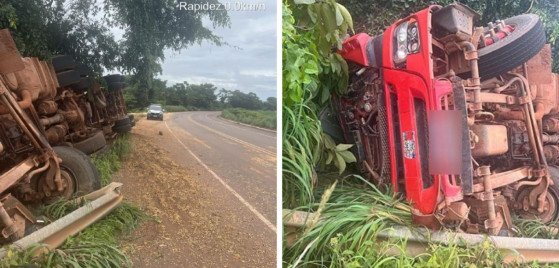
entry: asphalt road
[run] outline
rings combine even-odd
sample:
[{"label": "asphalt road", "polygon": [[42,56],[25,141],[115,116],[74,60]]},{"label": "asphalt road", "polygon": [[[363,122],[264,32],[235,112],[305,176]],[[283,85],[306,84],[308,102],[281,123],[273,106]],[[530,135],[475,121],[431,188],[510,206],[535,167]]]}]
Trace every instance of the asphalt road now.
[{"label": "asphalt road", "polygon": [[[181,113],[165,114],[164,122],[149,121],[149,125],[160,134],[156,143],[169,152],[176,162],[194,171],[195,179],[213,191],[205,197],[212,205],[212,212],[216,208],[223,212],[220,216],[232,231],[240,244],[237,247],[245,261],[241,266],[275,267],[276,254],[276,192],[276,132],[262,130],[228,121],[218,117],[221,112],[185,112]],[[236,266],[240,263],[229,263],[225,266]]]},{"label": "asphalt road", "polygon": [[270,222],[275,225],[276,219],[276,133],[245,126],[227,121],[219,118],[220,112],[187,112],[174,114],[166,118],[166,122],[173,133],[205,164],[212,170],[228,185]]}]

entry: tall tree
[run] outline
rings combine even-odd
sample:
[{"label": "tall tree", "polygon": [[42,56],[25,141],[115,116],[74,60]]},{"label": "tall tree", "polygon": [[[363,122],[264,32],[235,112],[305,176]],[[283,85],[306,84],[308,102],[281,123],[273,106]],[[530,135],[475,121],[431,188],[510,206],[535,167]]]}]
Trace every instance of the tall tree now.
[{"label": "tall tree", "polygon": [[256,110],[260,108],[262,104],[262,103],[256,94],[252,92],[246,93],[240,91],[240,90],[237,90],[230,92],[230,95],[228,99],[228,102],[232,107],[237,108],[243,108],[252,110]]},{"label": "tall tree", "polygon": [[87,65],[95,72],[102,73],[103,69],[113,69],[118,67],[118,59],[120,55],[119,47],[106,22],[95,18],[100,14],[101,8],[94,0],[68,1],[64,0],[49,1],[44,0],[2,0],[0,4],[0,28],[8,28],[11,33],[22,56],[38,57],[47,61],[52,55],[61,54],[71,55],[76,61]]},{"label": "tall tree", "polygon": [[[203,18],[208,18],[214,27],[229,26],[229,18],[226,11],[199,10],[195,12],[181,9],[176,1],[170,0],[144,0],[140,1],[128,0],[106,0],[105,11],[113,19],[112,24],[125,30],[124,39],[120,44],[123,50],[121,67],[126,71],[134,74],[134,82],[140,84],[140,88],[147,90],[147,98],[152,99],[154,92],[152,82],[153,76],[162,72],[160,64],[164,59],[164,50],[168,49],[178,51],[196,43],[200,43],[205,40],[217,45],[225,43],[201,22]],[[218,0],[204,0],[204,3],[217,4]],[[188,4],[199,3],[203,1],[189,0]],[[139,102],[147,102],[147,100],[139,100]]]},{"label": "tall tree", "polygon": [[[224,41],[213,33],[211,28],[228,26],[230,22],[226,11],[204,10],[193,11],[181,9],[176,0],[5,0],[0,2],[0,28],[9,28],[23,56],[30,56],[48,59],[53,55],[64,54],[72,56],[76,61],[86,64],[95,72],[101,73],[105,70],[117,69],[132,74],[131,84],[138,84],[132,87],[136,99],[134,103],[137,108],[145,106],[156,97],[157,88],[152,85],[153,78],[162,71],[160,64],[165,60],[164,50],[180,51],[192,45],[206,41],[215,45],[224,45]],[[124,30],[123,39],[117,42],[111,30],[114,26]],[[188,0],[187,4],[202,3],[202,0]],[[204,0],[203,3],[216,4],[219,0]],[[210,28],[204,24],[206,20],[211,24]]]},{"label": "tall tree", "polygon": [[212,108],[217,98],[215,94],[216,87],[213,84],[206,83],[198,85],[187,85],[186,90],[186,100],[187,106],[191,106],[199,108]]}]

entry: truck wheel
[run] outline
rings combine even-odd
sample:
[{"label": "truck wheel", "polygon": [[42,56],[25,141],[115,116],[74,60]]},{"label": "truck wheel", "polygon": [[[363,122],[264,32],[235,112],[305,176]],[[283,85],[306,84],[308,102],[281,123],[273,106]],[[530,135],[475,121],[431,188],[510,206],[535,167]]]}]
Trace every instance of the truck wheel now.
[{"label": "truck wheel", "polygon": [[[536,209],[532,208],[525,212],[521,211],[521,216],[524,216],[526,218],[530,218],[537,217],[541,219],[543,223],[547,223],[557,221],[559,220],[559,166],[549,166],[549,172],[552,180],[554,184],[549,186],[547,192],[546,199],[547,203],[544,208],[544,212],[538,213]],[[523,187],[519,189],[516,201],[522,203],[524,199],[528,198],[528,196],[532,187]]]},{"label": "truck wheel", "polygon": [[79,196],[84,195],[100,188],[100,176],[90,157],[75,148],[67,147],[53,147],[54,150],[58,157],[63,160],[60,164],[61,170],[61,175],[64,182],[67,186],[64,192],[60,193],[56,193],[48,199],[64,197],[64,198],[68,199],[75,195]]},{"label": "truck wheel", "polygon": [[115,126],[111,129],[115,132],[120,134],[124,134],[130,132],[132,127],[131,124],[127,124],[125,125]]},{"label": "truck wheel", "polygon": [[509,35],[498,41],[493,44],[489,45],[478,50],[479,61],[478,62],[480,78],[483,80],[494,77],[505,73],[527,61],[537,54],[545,44],[546,40],[544,28],[538,16],[533,14],[524,14],[504,20],[504,23],[513,27],[514,31]]},{"label": "truck wheel", "polygon": [[122,75],[118,74],[114,74],[112,75],[108,75],[103,77],[107,83],[108,84],[118,82],[123,82],[125,81],[125,77]]},{"label": "truck wheel", "polygon": [[130,121],[129,117],[125,117],[115,121],[114,126],[115,127],[125,125],[129,125],[131,121]]},{"label": "truck wheel", "polygon": [[70,70],[62,72],[56,74],[57,78],[60,87],[66,87],[76,83],[80,83],[81,78],[77,72],[73,70]]},{"label": "truck wheel", "polygon": [[71,56],[65,55],[60,55],[52,58],[52,64],[56,73],[62,72],[64,71],[73,69],[75,67],[75,63]]},{"label": "truck wheel", "polygon": [[71,85],[71,88],[76,91],[80,92],[88,89],[92,87],[93,85],[93,80],[89,77],[82,77],[78,83]]},{"label": "truck wheel", "polygon": [[84,64],[77,64],[74,68],[74,70],[78,72],[81,77],[87,77],[91,72],[91,70]]},{"label": "truck wheel", "polygon": [[74,143],[74,148],[78,149],[79,150],[88,155],[93,153],[99,150],[104,147],[107,143],[102,130],[97,130],[88,138],[80,142]]},{"label": "truck wheel", "polygon": [[123,89],[126,85],[126,83],[124,82],[114,82],[112,83],[108,83],[108,90],[111,91],[117,91]]}]

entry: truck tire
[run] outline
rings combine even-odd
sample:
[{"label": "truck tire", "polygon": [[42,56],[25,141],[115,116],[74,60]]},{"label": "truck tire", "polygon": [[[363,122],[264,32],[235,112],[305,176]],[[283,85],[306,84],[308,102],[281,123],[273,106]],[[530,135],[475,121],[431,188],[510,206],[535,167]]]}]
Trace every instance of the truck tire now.
[{"label": "truck tire", "polygon": [[75,63],[71,56],[65,55],[60,55],[52,58],[52,64],[56,73],[57,73],[73,69],[75,67]]},{"label": "truck tire", "polygon": [[70,70],[58,73],[57,74],[57,79],[59,83],[60,87],[67,87],[73,84],[78,83],[80,82],[81,78],[77,72],[73,70]]},{"label": "truck tire", "polygon": [[478,63],[480,76],[482,80],[498,76],[507,72],[514,68],[519,66],[533,57],[542,49],[546,41],[545,32],[541,22],[538,16],[533,14],[524,14],[504,20],[504,24],[514,26],[514,31],[509,35],[495,43],[479,49],[478,54],[479,58]]},{"label": "truck tire", "polygon": [[74,70],[78,72],[81,78],[82,77],[87,77],[91,72],[91,70],[84,64],[77,64],[74,68]]},{"label": "truck tire", "polygon": [[[93,191],[100,189],[101,185],[99,173],[90,157],[77,149],[69,147],[53,147],[54,150],[58,157],[63,160],[60,164],[62,176],[69,176],[74,185],[73,189],[69,189],[71,192],[71,196],[75,195],[79,196],[84,195]],[[63,196],[68,197],[69,192],[65,192]]]},{"label": "truck tire", "polygon": [[112,74],[114,75],[108,75],[103,77],[107,83],[108,84],[118,82],[123,82],[125,81],[125,77],[122,75],[116,74]]},{"label": "truck tire", "polygon": [[93,80],[89,77],[81,77],[80,82],[71,85],[71,87],[74,91],[81,92],[86,90],[92,87],[93,85]]},{"label": "truck tire", "polygon": [[73,146],[77,149],[88,155],[93,153],[103,148],[107,143],[102,130],[97,130],[88,138],[80,142],[74,143]]},{"label": "truck tire", "polygon": [[124,82],[111,82],[113,83],[108,83],[108,90],[111,91],[117,91],[122,89],[128,85]]},{"label": "truck tire", "polygon": [[124,134],[130,132],[132,128],[131,124],[126,124],[124,125],[115,126],[111,129],[115,132],[119,134]]},{"label": "truck tire", "polygon": [[129,125],[131,121],[129,118],[130,117],[125,116],[127,117],[124,117],[120,119],[116,120],[113,126],[114,127],[125,125]]},{"label": "truck tire", "polygon": [[549,221],[555,222],[559,220],[559,167],[557,166],[549,166],[549,172],[552,180],[554,184],[549,186],[548,189],[548,194],[547,198],[549,202],[553,202],[555,204],[550,204],[550,208],[552,207],[555,209],[552,211],[550,211],[551,215],[551,220],[546,222],[551,222]]},{"label": "truck tire", "polygon": [[[538,213],[535,208],[530,208],[527,213],[522,210],[519,211],[521,218],[532,218],[535,216],[541,219],[543,223],[555,222],[559,220],[559,166],[548,166],[549,173],[552,180],[554,184],[549,186],[547,191],[546,200],[548,203],[547,208],[543,213]],[[529,195],[530,191],[534,187],[521,187],[518,191],[516,197],[517,202],[521,202]]]}]

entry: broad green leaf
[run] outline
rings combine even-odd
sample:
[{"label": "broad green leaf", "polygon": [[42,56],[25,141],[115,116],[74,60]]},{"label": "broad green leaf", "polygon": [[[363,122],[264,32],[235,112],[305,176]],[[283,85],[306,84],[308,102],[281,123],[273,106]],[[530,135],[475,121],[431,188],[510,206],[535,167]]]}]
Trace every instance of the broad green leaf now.
[{"label": "broad green leaf", "polygon": [[346,163],[341,155],[337,154],[336,153],[336,158],[337,166],[339,170],[339,174],[342,174],[346,167]]},{"label": "broad green leaf", "polygon": [[339,26],[341,26],[344,20],[344,18],[341,12],[339,7],[340,5],[336,3],[335,8],[336,25]]},{"label": "broad green leaf", "polygon": [[344,20],[348,25],[352,32],[354,32],[353,27],[353,22],[352,17],[348,10],[342,5],[338,3],[336,3],[337,7],[342,15]]},{"label": "broad green leaf", "polygon": [[341,151],[345,151],[352,147],[354,145],[352,144],[338,144],[336,147],[336,151],[340,152]]},{"label": "broad green leaf", "polygon": [[327,154],[327,158],[326,159],[325,164],[328,165],[332,162],[334,155],[335,154],[329,151],[325,154]]},{"label": "broad green leaf", "polygon": [[317,1],[313,0],[294,0],[294,3],[297,4],[313,4]]},{"label": "broad green leaf", "polygon": [[321,98],[320,102],[323,104],[327,102],[329,100],[330,96],[330,91],[328,90],[323,89],[322,92]]},{"label": "broad green leaf", "polygon": [[324,143],[326,148],[332,150],[334,150],[336,147],[336,145],[334,141],[329,135],[325,134],[323,136]]},{"label": "broad green leaf", "polygon": [[343,151],[339,152],[336,153],[340,154],[343,157],[346,163],[352,163],[356,162],[356,158],[355,157],[351,151]]}]

